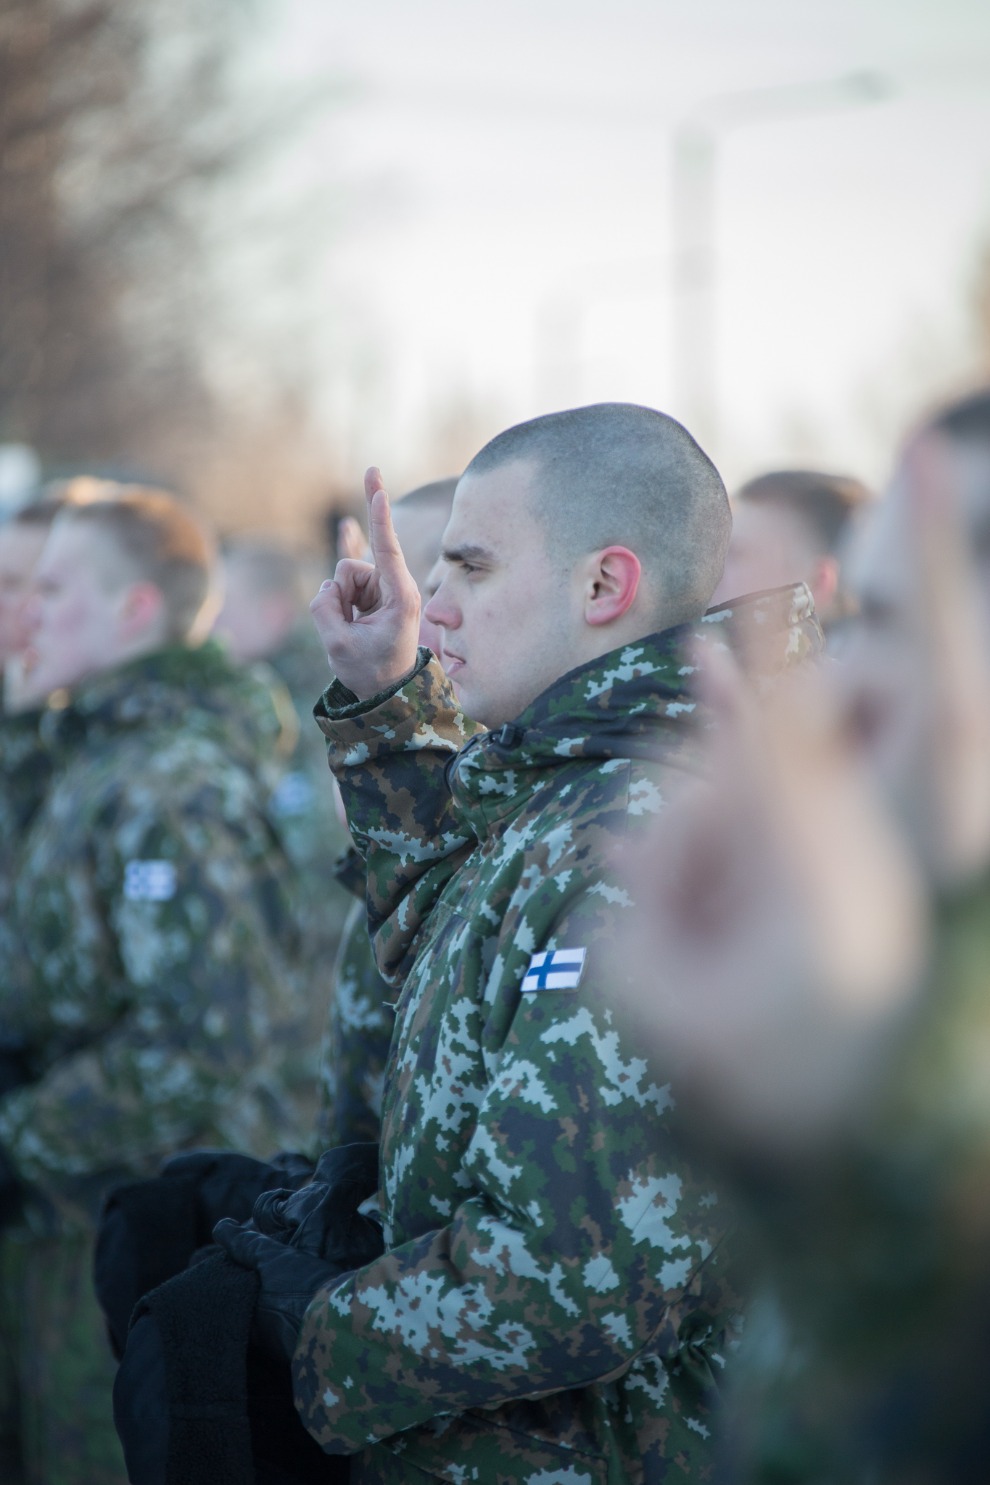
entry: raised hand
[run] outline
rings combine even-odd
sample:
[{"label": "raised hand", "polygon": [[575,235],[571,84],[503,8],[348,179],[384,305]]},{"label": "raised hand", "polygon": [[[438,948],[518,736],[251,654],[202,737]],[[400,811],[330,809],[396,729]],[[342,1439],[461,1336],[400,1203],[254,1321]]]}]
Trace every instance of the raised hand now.
[{"label": "raised hand", "polygon": [[338,562],[333,579],[326,580],[309,606],[317,629],[326,648],[330,664],[338,679],[362,700],[399,682],[413,670],[417,657],[420,601],[419,591],[406,565],[392,524],[389,502],[378,468],[371,467],[365,475],[371,563],[346,556]]},{"label": "raised hand", "polygon": [[715,725],[709,736],[708,781],[686,792],[658,817],[651,838],[634,850],[624,847],[620,869],[638,903],[637,921],[626,946],[634,972],[623,994],[673,1082],[676,1096],[721,1145],[760,1155],[800,1155],[854,1116],[917,989],[925,942],[925,899],[910,853],[845,736],[841,716],[825,675],[811,665],[791,674],[772,697],[756,707],[731,659],[716,652],[698,668],[707,672],[705,699]]}]

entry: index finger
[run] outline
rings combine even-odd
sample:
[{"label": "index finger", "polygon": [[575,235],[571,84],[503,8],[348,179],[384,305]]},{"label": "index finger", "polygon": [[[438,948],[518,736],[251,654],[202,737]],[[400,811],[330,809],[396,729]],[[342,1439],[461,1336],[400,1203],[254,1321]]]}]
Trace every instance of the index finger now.
[{"label": "index finger", "polygon": [[369,542],[373,562],[386,582],[408,572],[402,551],[392,523],[389,498],[383,484],[379,470],[373,467],[365,474],[365,490],[368,506]]}]

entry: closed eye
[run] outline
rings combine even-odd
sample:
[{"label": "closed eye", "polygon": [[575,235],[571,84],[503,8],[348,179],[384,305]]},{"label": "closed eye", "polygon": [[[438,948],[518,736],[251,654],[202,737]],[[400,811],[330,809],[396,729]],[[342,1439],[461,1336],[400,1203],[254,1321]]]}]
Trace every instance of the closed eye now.
[{"label": "closed eye", "polygon": [[453,549],[447,549],[442,552],[442,558],[448,565],[456,567],[463,573],[469,576],[482,571],[491,566],[492,556],[486,549],[471,544]]}]

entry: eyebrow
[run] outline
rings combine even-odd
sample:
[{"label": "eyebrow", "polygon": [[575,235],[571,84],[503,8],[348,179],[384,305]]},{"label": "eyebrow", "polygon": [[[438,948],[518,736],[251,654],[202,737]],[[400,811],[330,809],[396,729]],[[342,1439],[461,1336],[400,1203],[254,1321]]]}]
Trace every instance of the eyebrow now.
[{"label": "eyebrow", "polygon": [[467,544],[456,547],[441,549],[441,559],[449,564],[455,564],[459,562],[490,562],[494,559],[491,550],[476,544]]}]

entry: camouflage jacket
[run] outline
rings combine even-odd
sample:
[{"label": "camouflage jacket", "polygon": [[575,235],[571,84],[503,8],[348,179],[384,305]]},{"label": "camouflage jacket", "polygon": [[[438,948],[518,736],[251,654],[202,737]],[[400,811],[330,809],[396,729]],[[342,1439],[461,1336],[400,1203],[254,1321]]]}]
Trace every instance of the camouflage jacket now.
[{"label": "camouflage jacket", "polygon": [[347,887],[337,885],[334,867],[348,845],[347,831],[337,813],[329,783],[325,750],[312,725],[313,696],[327,675],[327,660],[311,625],[306,632],[295,631],[280,649],[258,668],[277,676],[293,714],[284,732],[291,743],[282,756],[272,802],[292,858],[307,871],[305,885],[316,905],[314,916],[323,921],[322,933],[326,934],[328,890],[334,910],[334,948],[352,899]]},{"label": "camouflage jacket", "polygon": [[[51,774],[51,760],[39,734],[40,712],[0,714],[0,963],[17,961],[19,943],[12,922],[11,899],[17,875],[19,850],[25,833],[45,794]],[[19,1037],[8,1030],[0,1014],[0,1095],[29,1075]]]},{"label": "camouflage jacket", "polygon": [[727,1222],[702,1163],[685,1154],[674,1098],[612,1007],[632,901],[612,879],[613,852],[649,824],[675,785],[694,769],[696,714],[679,630],[626,647],[561,679],[510,725],[473,738],[438,664],[424,651],[415,675],[394,693],[361,704],[333,685],[317,710],[357,844],[367,855],[369,916],[383,973],[401,987],[382,1112],[382,1206],[389,1249],[383,1258],[319,1292],[307,1312],[294,1362],[296,1404],[307,1427],[329,1453],[362,1453],[354,1475],[363,1482],[420,1479],[527,1482],[704,1479],[711,1463],[711,1424],[724,1339],[737,1307],[723,1255]]},{"label": "camouflage jacket", "polygon": [[20,713],[0,714],[0,833],[3,851],[8,852],[30,822],[46,791],[51,773],[50,756],[40,737],[41,712],[29,711]]},{"label": "camouflage jacket", "polygon": [[313,697],[327,676],[327,659],[311,624],[292,633],[280,650],[250,669],[260,681],[271,686],[285,724],[273,778],[270,806],[290,860],[296,869],[293,879],[294,908],[304,931],[306,962],[312,966],[310,1009],[311,1082],[314,1090],[313,1119],[318,1111],[319,1050],[325,1029],[333,965],[341,949],[345,924],[353,899],[349,890],[337,880],[337,862],[350,843],[346,828],[339,814],[322,741],[312,722]]},{"label": "camouflage jacket", "polygon": [[82,686],[66,707],[48,712],[41,727],[56,772],[24,842],[9,916],[17,951],[5,944],[0,1012],[5,1036],[21,1045],[34,1081],[0,1099],[0,1142],[23,1175],[59,1201],[85,1187],[87,1201],[109,1178],[152,1173],[162,1156],[186,1144],[218,1144],[265,1154],[302,1136],[292,1097],[300,1052],[299,935],[287,894],[290,867],[264,803],[263,766],[276,730],[268,699],[211,644],[199,650],[176,649],[141,659]]},{"label": "camouflage jacket", "polygon": [[335,965],[320,1065],[320,1104],[317,1129],[320,1145],[328,1147],[378,1139],[380,1131],[380,1115],[385,1071],[395,1020],[395,990],[381,978],[374,955],[364,903],[366,873],[358,853],[352,849],[337,866],[337,877],[359,900],[352,901]]}]

